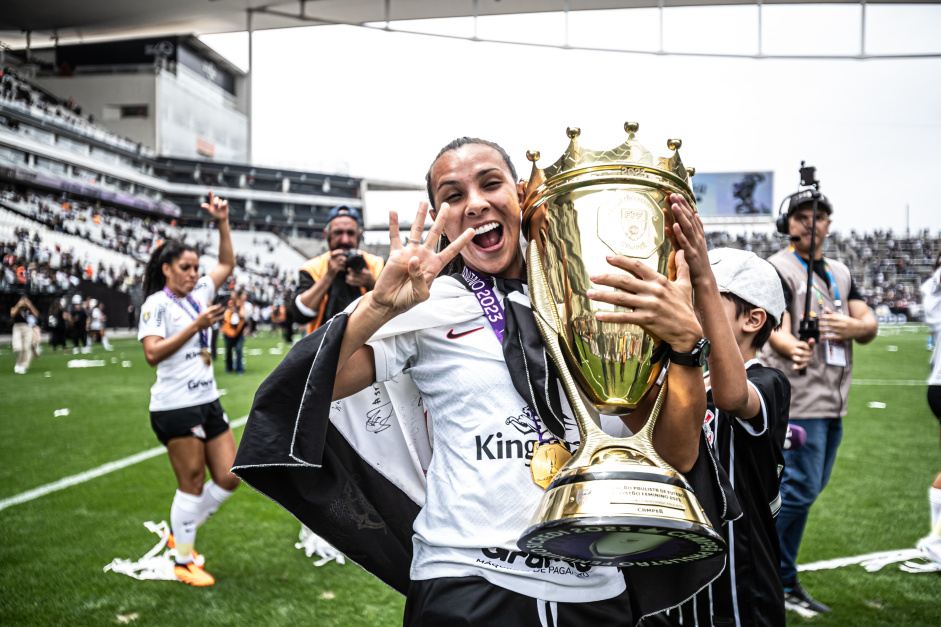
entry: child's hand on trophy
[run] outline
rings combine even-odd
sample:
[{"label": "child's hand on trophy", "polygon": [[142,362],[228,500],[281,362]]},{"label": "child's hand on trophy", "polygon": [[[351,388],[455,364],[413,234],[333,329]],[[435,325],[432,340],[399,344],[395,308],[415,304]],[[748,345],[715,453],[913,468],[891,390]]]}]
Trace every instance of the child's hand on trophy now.
[{"label": "child's hand on trophy", "polygon": [[669,198],[674,218],[674,224],[672,228],[674,244],[684,251],[685,260],[689,267],[691,281],[694,285],[700,281],[710,279],[712,275],[703,225],[699,215],[695,212],[682,194],[671,194]]},{"label": "child's hand on trophy", "polygon": [[595,284],[613,287],[613,291],[589,290],[585,293],[588,299],[620,306],[629,311],[596,312],[595,317],[602,322],[626,323],[639,325],[652,335],[667,342],[678,352],[689,352],[703,336],[702,329],[692,306],[692,285],[690,279],[690,267],[686,264],[684,249],[675,253],[676,280],[671,281],[639,260],[623,256],[610,255],[606,259],[609,264],[628,273],[594,275],[589,278]]}]

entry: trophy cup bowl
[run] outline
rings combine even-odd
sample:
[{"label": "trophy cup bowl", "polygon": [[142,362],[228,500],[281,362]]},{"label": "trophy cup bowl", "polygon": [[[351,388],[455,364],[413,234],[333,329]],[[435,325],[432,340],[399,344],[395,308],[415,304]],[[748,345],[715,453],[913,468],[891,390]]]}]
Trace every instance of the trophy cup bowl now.
[{"label": "trophy cup bowl", "polygon": [[599,311],[622,311],[620,307],[587,299],[585,291],[613,289],[591,283],[589,275],[622,272],[607,263],[605,256],[615,254],[636,258],[666,277],[673,246],[664,229],[672,224],[669,195],[682,193],[695,208],[688,172],[678,157],[679,140],[670,140],[667,146],[676,151],[672,157],[656,159],[635,139],[637,123],[627,123],[628,141],[610,152],[587,151],[577,144],[578,129],[567,129],[571,143],[559,161],[544,170],[537,169],[538,152],[527,153],[534,166],[523,207],[522,230],[528,241],[528,278],[534,315],[547,351],[557,371],[579,429],[580,445],[574,456],[555,474],[529,527],[517,543],[522,552],[595,565],[620,566],[649,566],[695,561],[724,552],[726,544],[708,520],[685,477],[659,457],[652,444],[653,429],[667,388],[664,380],[644,428],[629,438],[615,438],[604,433],[591,418],[585,403],[592,403],[601,414],[625,414],[638,406],[657,381],[668,346],[637,325],[597,321],[594,314]]}]

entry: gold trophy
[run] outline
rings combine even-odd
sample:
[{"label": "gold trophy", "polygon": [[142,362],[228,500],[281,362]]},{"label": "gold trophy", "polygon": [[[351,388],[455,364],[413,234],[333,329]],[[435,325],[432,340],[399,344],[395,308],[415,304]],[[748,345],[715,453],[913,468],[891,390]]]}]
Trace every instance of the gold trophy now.
[{"label": "gold trophy", "polygon": [[656,382],[667,347],[638,325],[597,321],[596,311],[624,311],[621,307],[587,299],[585,291],[614,289],[590,283],[589,275],[622,272],[606,263],[606,254],[625,255],[639,260],[666,276],[673,246],[664,229],[673,223],[668,195],[679,192],[695,207],[690,179],[695,170],[683,166],[678,151],[682,142],[676,138],[667,142],[674,155],[657,159],[635,139],[638,123],[625,123],[628,139],[611,151],[591,151],[578,146],[579,128],[567,129],[570,144],[560,160],[543,170],[538,168],[539,152],[526,153],[534,165],[523,206],[522,231],[528,242],[528,277],[532,307],[546,349],[558,372],[579,429],[580,445],[574,456],[558,469],[536,469],[545,456],[537,448],[532,469],[548,486],[536,514],[517,544],[522,552],[595,565],[646,566],[696,561],[725,551],[725,543],[708,520],[686,479],[656,453],[651,438],[666,390],[665,381],[643,429],[627,439],[605,435],[589,415],[585,403],[592,403],[601,414],[623,414],[635,409]]}]

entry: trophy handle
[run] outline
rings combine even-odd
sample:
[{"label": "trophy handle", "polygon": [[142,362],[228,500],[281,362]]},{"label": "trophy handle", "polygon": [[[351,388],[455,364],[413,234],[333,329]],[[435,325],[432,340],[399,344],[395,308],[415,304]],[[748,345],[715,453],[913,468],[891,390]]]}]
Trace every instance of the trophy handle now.
[{"label": "trophy handle", "polygon": [[[652,442],[653,431],[666,395],[667,380],[662,385],[654,405],[644,426],[639,432],[627,438],[616,438],[605,433],[594,422],[587,412],[575,381],[565,361],[559,340],[561,325],[548,286],[537,246],[531,241],[528,250],[528,276],[533,314],[547,351],[558,371],[566,396],[573,411],[580,438],[579,448],[563,468],[579,465],[588,465],[590,457],[602,449],[610,447],[628,448],[640,453],[662,469],[668,469],[680,474],[657,453]],[[548,313],[552,320],[545,319],[544,312]],[[536,307],[540,303],[545,306]]]}]

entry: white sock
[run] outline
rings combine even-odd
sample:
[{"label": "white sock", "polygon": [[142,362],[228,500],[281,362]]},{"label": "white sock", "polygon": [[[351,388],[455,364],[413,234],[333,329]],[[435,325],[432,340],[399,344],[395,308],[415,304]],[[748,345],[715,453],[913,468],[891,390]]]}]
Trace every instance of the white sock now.
[{"label": "white sock", "polygon": [[211,479],[204,484],[196,525],[200,526],[235,492],[223,489]]},{"label": "white sock", "polygon": [[101,342],[105,350],[111,350],[111,347],[109,342],[106,338],[102,338]]},{"label": "white sock", "polygon": [[177,563],[188,563],[192,561],[192,552],[195,541],[198,515],[200,508],[201,496],[188,494],[177,489],[171,508],[171,526],[176,545]]},{"label": "white sock", "polygon": [[941,489],[930,487],[929,490],[929,500],[931,508],[931,514],[932,528],[936,525],[941,517]]}]

